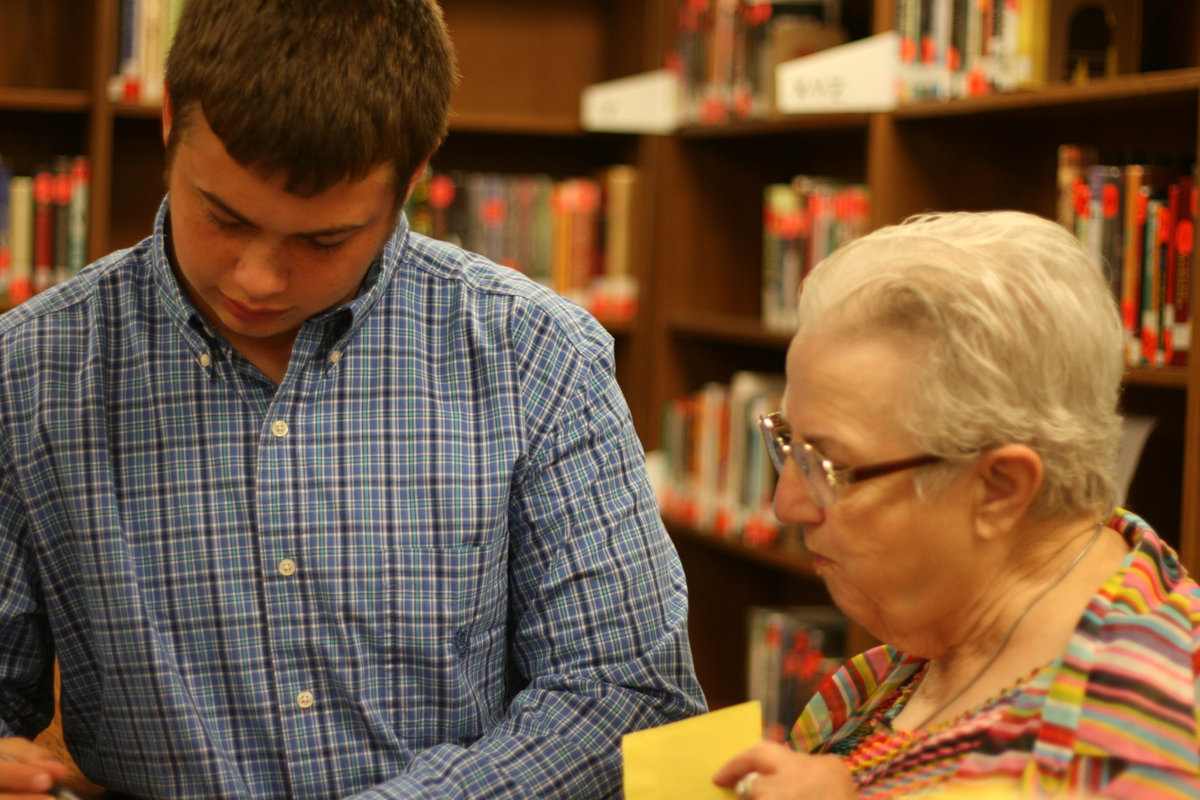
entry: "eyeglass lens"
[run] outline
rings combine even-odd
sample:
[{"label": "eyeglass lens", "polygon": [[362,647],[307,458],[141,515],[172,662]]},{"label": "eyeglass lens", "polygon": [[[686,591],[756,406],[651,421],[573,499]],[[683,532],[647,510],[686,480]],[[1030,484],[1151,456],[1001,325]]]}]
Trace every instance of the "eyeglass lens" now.
[{"label": "eyeglass lens", "polygon": [[788,435],[787,428],[776,422],[773,424],[765,424],[762,428],[763,437],[771,460],[778,474],[782,475],[785,466],[790,456],[796,463],[804,477],[807,488],[815,501],[823,508],[831,506],[836,498],[834,486],[830,482],[823,458],[814,448],[805,444],[794,446],[787,441]]}]

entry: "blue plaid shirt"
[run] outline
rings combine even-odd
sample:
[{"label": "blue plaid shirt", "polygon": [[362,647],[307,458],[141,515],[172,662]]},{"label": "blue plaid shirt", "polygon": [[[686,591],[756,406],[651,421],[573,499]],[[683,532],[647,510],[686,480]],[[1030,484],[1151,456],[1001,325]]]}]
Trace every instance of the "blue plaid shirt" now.
[{"label": "blue plaid shirt", "polygon": [[120,792],[173,798],[600,797],[619,793],[619,735],[703,711],[686,636],[686,589],[678,559],[662,528],[626,406],[612,375],[611,338],[586,314],[507,268],[409,232],[403,220],[375,266],[373,281],[354,301],[309,320],[298,333],[286,378],[278,388],[207,325],[180,291],[165,256],[169,225],[164,201],[152,238],[91,265],[81,275],[0,317],[0,725],[7,736],[38,733],[52,714],[52,658],[60,659],[65,739],[89,778]]}]

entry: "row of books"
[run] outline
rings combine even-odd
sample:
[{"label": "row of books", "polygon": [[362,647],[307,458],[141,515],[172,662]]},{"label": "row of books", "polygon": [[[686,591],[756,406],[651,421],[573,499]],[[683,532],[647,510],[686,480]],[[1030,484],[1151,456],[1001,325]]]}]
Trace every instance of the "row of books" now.
[{"label": "row of books", "polygon": [[86,264],[88,220],[90,200],[90,167],[85,156],[60,156],[49,165],[38,168],[33,176],[15,175],[0,156],[0,303],[6,306],[16,304],[78,272]]},{"label": "row of books", "polygon": [[804,707],[823,681],[842,664],[847,656],[847,619],[835,606],[751,606],[747,611],[747,699],[760,701],[763,713],[764,737],[776,741],[784,741]]},{"label": "row of books", "polygon": [[899,96],[901,102],[971,97],[1035,86],[1045,81],[1048,55],[1048,17],[1051,0],[895,0],[895,27],[900,43],[899,66]]},{"label": "row of books", "polygon": [[781,374],[740,371],[733,375],[729,384],[709,382],[693,393],[678,396],[665,404],[661,439],[663,468],[656,488],[662,513],[668,518],[724,538],[738,540],[750,546],[773,548],[792,545],[790,532],[783,530],[773,514],[772,503],[776,476],[761,437],[758,418],[779,409],[785,380]]},{"label": "row of books", "polygon": [[1182,366],[1188,363],[1191,340],[1193,257],[1199,187],[1194,168],[1181,169],[1153,164],[1101,164],[1094,148],[1067,143],[1058,150],[1058,219],[1086,245],[1102,268],[1119,303],[1126,336],[1125,362],[1131,366]]},{"label": "row of books", "polygon": [[764,190],[763,255],[762,270],[762,322],[767,329],[783,333],[794,332],[797,322],[797,298],[800,282],[817,263],[836,248],[865,233],[870,223],[870,196],[866,185],[800,174],[788,183],[768,184]]},{"label": "row of books", "polygon": [[118,9],[119,17],[117,55],[108,86],[109,98],[114,102],[151,105],[161,103],[163,96],[165,59],[185,0],[119,0]]},{"label": "row of books", "polygon": [[507,174],[489,172],[426,170],[405,207],[413,231],[456,244],[524,273],[583,306],[607,323],[631,320],[637,309],[637,282],[631,266],[633,218],[638,179],[636,167],[615,164],[593,177],[555,178],[546,174]]},{"label": "row of books", "polygon": [[780,63],[845,42],[848,37],[840,22],[841,0],[680,0],[676,46],[667,63],[680,80],[680,121],[698,124],[714,124],[736,119],[760,118],[771,114],[775,106],[775,67]]}]

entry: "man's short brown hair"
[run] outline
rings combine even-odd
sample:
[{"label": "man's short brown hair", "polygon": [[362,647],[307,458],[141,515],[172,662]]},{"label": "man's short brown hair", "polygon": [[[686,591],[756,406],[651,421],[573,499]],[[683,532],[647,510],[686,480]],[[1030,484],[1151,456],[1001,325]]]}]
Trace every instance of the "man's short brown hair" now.
[{"label": "man's short brown hair", "polygon": [[361,179],[375,167],[389,162],[395,169],[398,195],[402,197],[418,167],[433,152],[446,134],[450,97],[456,77],[454,51],[436,0],[187,0],[166,63],[166,81],[174,117],[167,144],[168,166],[180,137],[186,134],[189,117],[198,107],[233,159],[266,175],[286,174],[288,190],[308,197],[346,179]]}]

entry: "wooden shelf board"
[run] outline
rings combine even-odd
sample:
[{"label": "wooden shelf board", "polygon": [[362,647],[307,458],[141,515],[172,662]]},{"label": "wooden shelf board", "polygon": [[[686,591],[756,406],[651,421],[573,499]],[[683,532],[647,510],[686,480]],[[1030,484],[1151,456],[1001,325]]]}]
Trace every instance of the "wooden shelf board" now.
[{"label": "wooden shelf board", "polygon": [[557,136],[568,136],[581,135],[584,131],[578,118],[560,115],[541,115],[530,113],[495,113],[466,111],[460,112],[452,111],[450,121],[451,131]]},{"label": "wooden shelf board", "polygon": [[678,311],[672,314],[668,322],[669,331],[675,336],[699,339],[709,339],[786,351],[792,336],[764,328],[759,319],[716,313],[703,313]]},{"label": "wooden shelf board", "polygon": [[671,536],[676,539],[693,543],[724,553],[742,560],[762,565],[781,572],[811,578],[818,577],[809,559],[801,553],[791,551],[748,546],[737,540],[702,531],[689,525],[666,519],[665,523]]},{"label": "wooden shelf board", "polygon": [[66,89],[0,87],[0,109],[11,110],[78,113],[87,111],[90,105],[90,98],[86,90]]},{"label": "wooden shelf board", "polygon": [[630,336],[634,333],[634,320],[613,320],[602,317],[596,318],[610,334],[618,338]]},{"label": "wooden shelf board", "polygon": [[1122,100],[1157,101],[1174,94],[1195,103],[1200,90],[1200,68],[1182,69],[1120,76],[1092,81],[1086,84],[1052,83],[1040,88],[942,102],[930,101],[897,108],[892,114],[897,119],[932,119],[977,114],[1002,113],[1043,108],[1051,108],[1058,111],[1075,106],[1100,105]]},{"label": "wooden shelf board", "polygon": [[1131,368],[1127,370],[1124,379],[1125,384],[1130,385],[1175,388],[1186,390],[1188,386],[1188,367],[1174,367],[1148,368]]},{"label": "wooden shelf board", "polygon": [[117,103],[112,106],[114,116],[123,118],[138,119],[142,118],[149,119],[161,119],[162,107],[160,104],[145,104]]},{"label": "wooden shelf board", "polygon": [[689,125],[680,128],[677,132],[680,137],[688,139],[706,139],[752,137],[798,133],[807,131],[866,130],[871,115],[864,113],[832,114],[777,115],[757,120],[734,121],[729,123],[708,125]]},{"label": "wooden shelf board", "polygon": [[[757,319],[717,313],[704,313],[675,311],[668,320],[668,328],[674,336],[686,338],[740,343],[745,345],[786,350],[791,340],[791,336],[765,329]],[[1161,368],[1142,367],[1127,369],[1124,382],[1129,385],[1188,389],[1188,367],[1165,367]]]}]

